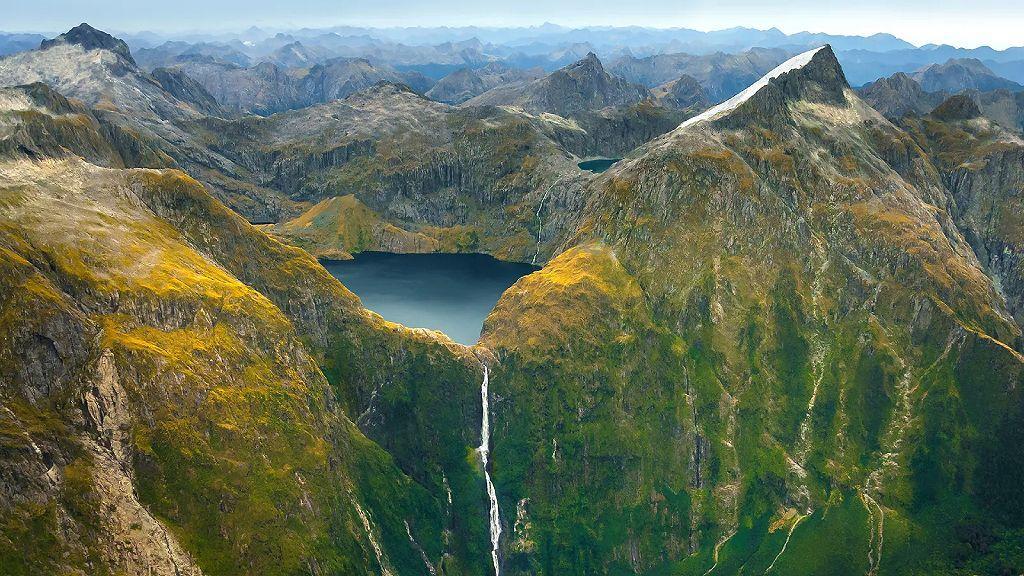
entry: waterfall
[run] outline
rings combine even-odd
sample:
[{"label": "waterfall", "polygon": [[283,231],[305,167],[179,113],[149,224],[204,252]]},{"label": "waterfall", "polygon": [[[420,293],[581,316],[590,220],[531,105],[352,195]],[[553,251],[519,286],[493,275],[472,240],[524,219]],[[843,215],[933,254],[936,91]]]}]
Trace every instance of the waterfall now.
[{"label": "waterfall", "polygon": [[498,503],[495,488],[492,482],[488,467],[489,461],[490,426],[489,421],[488,369],[486,365],[483,365],[484,374],[481,389],[482,409],[481,444],[478,450],[480,452],[486,484],[486,488],[489,501],[489,519],[490,535],[492,547],[491,554],[496,576],[500,574],[498,555],[498,551],[501,529]]}]

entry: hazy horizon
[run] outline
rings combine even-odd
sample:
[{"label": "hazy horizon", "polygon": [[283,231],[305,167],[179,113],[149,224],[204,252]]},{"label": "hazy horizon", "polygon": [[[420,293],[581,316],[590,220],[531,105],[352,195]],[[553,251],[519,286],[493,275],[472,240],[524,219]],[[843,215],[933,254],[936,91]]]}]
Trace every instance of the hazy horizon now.
[{"label": "hazy horizon", "polygon": [[894,2],[867,0],[852,7],[848,2],[796,0],[785,5],[749,0],[699,1],[682,4],[666,0],[650,0],[642,4],[607,0],[561,2],[556,5],[540,0],[525,0],[511,4],[488,1],[436,0],[427,9],[422,2],[403,0],[362,3],[311,0],[287,6],[269,0],[225,1],[182,0],[149,4],[141,13],[133,1],[101,0],[85,3],[74,0],[40,0],[8,8],[2,30],[12,32],[60,33],[84,21],[106,31],[132,34],[149,31],[163,34],[214,33],[238,33],[253,26],[275,30],[345,26],[377,28],[430,27],[468,27],[519,28],[551,23],[570,28],[636,26],[661,29],[682,28],[710,31],[741,27],[765,30],[775,27],[788,34],[801,32],[867,36],[879,33],[891,34],[916,45],[943,44],[966,48],[989,46],[996,49],[1024,45],[1019,32],[1024,21],[1024,3],[1011,4],[1000,0],[956,0],[939,5],[925,0]]}]

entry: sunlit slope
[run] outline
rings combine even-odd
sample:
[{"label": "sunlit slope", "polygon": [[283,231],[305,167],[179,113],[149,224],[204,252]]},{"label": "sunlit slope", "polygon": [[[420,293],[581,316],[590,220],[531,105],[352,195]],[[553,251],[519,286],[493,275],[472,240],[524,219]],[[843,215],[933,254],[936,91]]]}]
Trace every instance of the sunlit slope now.
[{"label": "sunlit slope", "polygon": [[[866,106],[851,92],[830,49],[823,48],[725,113],[690,124],[639,149],[594,182],[567,251],[508,290],[487,322],[483,341],[501,360],[490,384],[496,395],[494,474],[502,507],[509,517],[508,573],[703,573],[852,574],[973,573],[1013,565],[1022,508],[1013,486],[1021,483],[1019,432],[1022,421],[1020,329],[946,207],[950,196],[935,166],[910,137]],[[979,547],[969,534],[984,534],[999,547]]]},{"label": "sunlit slope", "polygon": [[2,392],[0,468],[13,497],[2,502],[0,562],[8,573],[132,573],[142,564],[159,573],[265,573],[410,574],[442,569],[449,574],[482,574],[489,564],[483,474],[466,456],[478,442],[480,362],[471,351],[432,333],[408,331],[363,310],[356,298],[302,250],[276,242],[211,197],[199,183],[181,172],[98,167],[78,155],[117,167],[119,156],[87,113],[39,87],[3,91],[0,175],[0,265],[3,269],[0,303],[0,388]]}]

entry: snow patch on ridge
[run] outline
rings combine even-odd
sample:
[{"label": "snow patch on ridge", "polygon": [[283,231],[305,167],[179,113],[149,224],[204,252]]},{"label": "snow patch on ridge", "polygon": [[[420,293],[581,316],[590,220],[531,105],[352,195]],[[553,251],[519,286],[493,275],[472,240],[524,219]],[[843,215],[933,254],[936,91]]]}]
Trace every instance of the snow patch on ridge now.
[{"label": "snow patch on ridge", "polygon": [[802,68],[810,62],[816,53],[826,46],[821,46],[792,57],[767,73],[756,82],[731,98],[683,122],[678,128],[685,128],[703,121],[710,120],[733,110],[748,100],[772,80],[790,71]]}]

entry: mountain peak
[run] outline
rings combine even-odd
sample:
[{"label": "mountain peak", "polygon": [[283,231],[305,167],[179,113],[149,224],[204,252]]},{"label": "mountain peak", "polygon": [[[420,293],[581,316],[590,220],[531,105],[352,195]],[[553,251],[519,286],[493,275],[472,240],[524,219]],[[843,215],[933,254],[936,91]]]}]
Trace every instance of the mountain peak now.
[{"label": "mountain peak", "polygon": [[82,46],[86,50],[103,49],[108,50],[117,54],[134,64],[135,63],[128,46],[124,41],[93,27],[85,22],[75,27],[51,40],[43,40],[40,45],[40,49],[44,50],[56,45],[67,44],[76,44]]},{"label": "mountain peak", "polygon": [[786,101],[803,100],[836,104],[846,104],[845,91],[849,86],[841,67],[831,47],[827,44],[792,57],[767,73],[756,82],[735,96],[684,122],[680,127],[686,127],[705,121],[722,119],[727,116],[754,116],[767,117],[776,114]]},{"label": "mountain peak", "polygon": [[421,95],[417,94],[413,89],[404,83],[387,80],[380,80],[372,85],[349,95],[344,99],[350,101],[363,101],[389,99],[397,95],[407,94],[417,98],[424,99]]},{"label": "mountain peak", "polygon": [[1020,90],[1022,85],[997,75],[981,61],[975,58],[952,58],[941,64],[934,64],[921,68],[913,74],[913,78],[927,91],[956,93],[965,90],[971,90],[988,91],[1003,88],[1013,90]]},{"label": "mountain peak", "polygon": [[937,106],[930,114],[937,119],[949,121],[954,120],[966,120],[976,118],[981,116],[981,112],[976,102],[966,94],[959,94],[950,97]]},{"label": "mountain peak", "polygon": [[570,72],[577,70],[583,70],[599,72],[605,71],[600,60],[593,51],[589,51],[585,57],[562,69],[568,72]]}]

